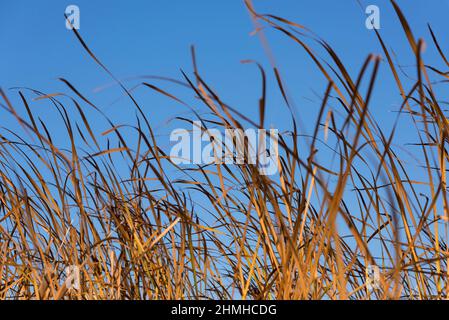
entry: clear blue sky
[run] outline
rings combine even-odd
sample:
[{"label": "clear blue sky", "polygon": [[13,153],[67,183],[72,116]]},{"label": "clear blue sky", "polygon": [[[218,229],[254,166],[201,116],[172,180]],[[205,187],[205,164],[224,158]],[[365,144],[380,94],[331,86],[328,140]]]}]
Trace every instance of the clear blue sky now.
[{"label": "clear blue sky", "polygon": [[[191,74],[190,45],[195,44],[200,71],[205,79],[220,95],[224,101],[249,116],[257,116],[260,90],[260,77],[255,66],[240,64],[241,60],[252,59],[262,63],[268,70],[270,66],[257,37],[250,35],[253,26],[242,0],[194,0],[98,1],[86,0],[64,1],[0,0],[0,85],[8,94],[14,103],[18,103],[17,92],[9,89],[18,86],[30,87],[49,93],[68,91],[56,78],[65,77],[107,113],[117,123],[134,123],[134,111],[127,99],[117,100],[123,93],[115,87],[96,92],[95,89],[113,82],[85,52],[71,31],[66,30],[63,14],[67,4],[77,4],[81,11],[81,35],[100,60],[119,78],[146,75],[167,76],[182,80],[180,68]],[[252,0],[258,12],[271,13],[305,25],[331,44],[354,78],[368,54],[382,52],[373,32],[365,28],[366,16],[362,7],[372,4],[379,5],[381,13],[381,33],[387,45],[394,50],[401,65],[407,70],[415,61],[391,4],[386,0],[360,0],[362,8],[357,0]],[[267,29],[267,35],[278,65],[297,108],[297,112],[306,126],[302,132],[311,132],[307,124],[313,125],[327,82],[301,49],[279,32]],[[430,22],[444,50],[449,50],[448,26],[449,0],[398,0],[417,37],[429,38],[426,24]],[[380,65],[379,77],[370,108],[387,134],[401,100],[385,62]],[[135,94],[160,136],[159,143],[163,146],[170,146],[164,122],[175,116],[187,112],[185,108],[147,89],[141,89]],[[290,117],[278,91],[273,89],[275,85],[272,73],[269,73],[268,111],[267,123],[282,129],[290,128]],[[33,110],[41,113],[52,124],[53,133],[62,129],[58,116],[45,100],[32,103]],[[428,41],[424,58],[427,63],[444,69],[432,44]],[[192,97],[190,93],[161,82],[151,81],[167,90],[173,90],[183,98]],[[1,126],[17,127],[2,109],[0,113]],[[405,123],[399,132],[403,142],[416,142],[409,137],[408,127]],[[99,121],[96,125],[97,133],[107,126]],[[59,139],[63,142],[66,137],[60,134]],[[323,49],[317,52],[324,57]],[[197,102],[191,99],[194,104],[201,109]],[[136,81],[127,83],[131,87]]]},{"label": "clear blue sky", "polygon": [[[122,93],[114,88],[94,94],[94,89],[110,83],[110,79],[85,53],[72,33],[66,29],[63,13],[68,4],[77,4],[81,11],[81,34],[92,49],[113,73],[120,78],[141,75],[160,75],[181,79],[180,69],[191,72],[189,45],[196,45],[200,68],[206,80],[224,97],[225,101],[247,114],[255,116],[260,88],[259,76],[255,67],[241,64],[239,60],[254,59],[269,67],[268,61],[256,36],[250,36],[253,26],[242,0],[212,1],[208,0],[182,1],[153,0],[149,1],[129,1],[45,0],[41,1],[1,0],[0,5],[0,85],[4,90],[17,86],[27,86],[49,93],[60,91],[64,88],[56,79],[61,76],[71,81],[116,119],[126,118],[130,111],[119,102],[111,105]],[[357,0],[328,1],[276,0],[254,0],[255,7],[261,12],[267,12],[282,16],[307,26],[330,43],[355,75],[368,53],[381,51],[373,33],[364,27],[365,15]],[[302,50],[278,32],[267,31],[269,39],[282,73],[300,114],[307,119],[318,107],[315,93],[322,94],[327,84]],[[443,48],[449,48],[449,38],[441,36],[447,34],[449,5],[448,0],[416,1],[398,1],[411,24],[417,37],[425,35],[427,39],[426,23],[431,22],[440,39]],[[377,4],[381,11],[381,32],[389,46],[395,50],[404,65],[413,63],[405,38],[388,0],[370,1],[362,0],[361,5]],[[184,110],[165,98],[144,90],[139,97],[152,117],[155,126]],[[373,109],[381,111],[380,115],[389,113],[400,100],[392,88],[392,77],[384,77],[382,83],[378,83]],[[273,90],[269,93],[269,118],[274,126],[282,126],[289,115],[278,93]],[[424,57],[431,61],[436,57],[433,46]],[[10,91],[13,100],[15,91]],[[381,71],[387,68],[383,64]],[[389,115],[385,120],[388,125]]]},{"label": "clear blue sky", "polygon": [[[281,129],[290,129],[290,116],[276,87],[273,75],[269,70],[270,65],[257,36],[251,36],[253,25],[242,0],[212,1],[208,0],[182,1],[153,0],[149,1],[90,1],[86,0],[66,1],[49,1],[1,0],[0,6],[0,84],[20,110],[15,86],[30,87],[47,93],[68,92],[66,88],[57,78],[65,77],[101,108],[117,123],[134,123],[135,110],[117,87],[109,87],[101,91],[94,90],[112,83],[111,78],[88,56],[71,31],[65,28],[64,10],[70,4],[77,4],[81,11],[81,35],[100,60],[119,78],[147,75],[166,76],[182,80],[181,68],[191,75],[190,45],[195,45],[199,67],[204,79],[218,92],[224,101],[250,117],[257,117],[260,91],[260,77],[255,66],[240,64],[241,60],[254,59],[268,69],[269,81],[267,124]],[[366,15],[363,8],[370,4],[379,5],[381,17],[381,33],[387,45],[394,51],[405,70],[415,62],[401,27],[389,1],[343,0],[339,1],[321,0],[316,1],[288,0],[254,0],[254,5],[259,12],[275,14],[303,24],[330,43],[355,78],[367,54],[382,52],[373,32],[365,28]],[[302,121],[306,127],[301,130],[307,133],[314,122],[327,83],[303,50],[282,34],[273,30],[265,30],[282,75]],[[426,23],[431,23],[443,49],[449,49],[448,26],[449,0],[409,1],[399,0],[398,2],[409,21],[416,37],[429,38]],[[157,134],[162,135],[158,142],[163,146],[169,147],[167,120],[186,112],[184,107],[148,89],[141,88],[136,93],[137,99],[144,107]],[[387,133],[401,101],[386,63],[382,63],[370,109]],[[32,108],[46,119],[53,133],[63,128],[58,115],[47,101],[32,102]],[[189,101],[201,111],[205,108],[192,98],[191,92],[157,81],[149,81]],[[425,62],[444,68],[432,44],[427,41],[428,48],[424,56]],[[2,126],[18,126],[1,110]],[[401,132],[405,142],[412,142],[408,136],[408,126],[405,122]],[[98,120],[97,133],[106,128],[107,124]],[[322,49],[315,47],[319,55],[327,58]],[[179,123],[171,123],[171,128],[183,125]],[[67,137],[56,135],[63,142]],[[138,82],[126,82],[129,87]],[[335,101],[330,104],[337,108]]]}]

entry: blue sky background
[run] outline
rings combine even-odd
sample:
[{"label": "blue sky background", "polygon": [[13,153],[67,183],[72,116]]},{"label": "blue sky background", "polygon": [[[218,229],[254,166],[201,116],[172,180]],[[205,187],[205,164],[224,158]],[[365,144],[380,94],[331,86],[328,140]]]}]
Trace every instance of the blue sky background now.
[{"label": "blue sky background", "polygon": [[[193,1],[88,1],[84,0],[72,1],[13,1],[1,0],[0,5],[0,85],[4,90],[18,86],[30,87],[49,93],[57,92],[65,88],[56,78],[64,77],[74,84],[114,119],[126,120],[134,114],[127,106],[128,100],[115,101],[123,94],[116,86],[96,93],[95,89],[111,83],[111,79],[90,59],[71,32],[66,29],[63,14],[67,4],[77,4],[81,11],[81,35],[104,64],[119,78],[143,75],[159,75],[182,79],[180,68],[191,73],[190,45],[195,45],[201,73],[226,102],[249,116],[257,115],[257,102],[260,92],[260,78],[255,66],[240,64],[241,59],[255,59],[269,69],[269,64],[257,36],[250,36],[253,26],[242,0],[216,1],[197,0]],[[413,57],[389,1],[368,1],[344,0],[340,1],[254,0],[254,5],[259,12],[273,13],[305,25],[331,44],[355,77],[363,61],[370,52],[382,53],[373,32],[365,28],[365,14],[363,8],[370,4],[379,5],[381,13],[381,33],[405,66],[413,64]],[[314,116],[326,85],[324,78],[301,49],[279,32],[267,29],[267,35],[290,94],[306,126],[309,118]],[[413,28],[416,37],[424,36],[428,39],[426,23],[430,21],[444,49],[449,47],[449,40],[444,35],[448,26],[449,0],[417,1],[398,1]],[[382,76],[382,72],[389,73],[384,62],[380,75],[382,81],[378,81],[371,111],[378,112],[387,127],[391,123],[391,111],[400,101],[391,76]],[[166,120],[186,110],[171,101],[142,88],[137,95],[151,117],[153,126],[163,126]],[[268,93],[269,112],[266,118],[275,126],[280,127],[289,122],[289,115],[278,91],[271,88]],[[432,45],[423,58],[442,66]],[[171,88],[166,85],[160,85],[167,90]],[[16,97],[11,90],[11,100]],[[269,72],[270,80],[274,76]]]},{"label": "blue sky background", "polygon": [[[275,84],[270,65],[257,36],[249,35],[254,29],[249,15],[242,0],[213,1],[209,0],[181,1],[154,0],[148,1],[98,1],[87,0],[65,1],[49,1],[0,0],[0,85],[20,110],[16,87],[30,87],[47,93],[68,92],[67,88],[56,79],[62,77],[68,80],[97,105],[116,123],[135,123],[135,109],[116,86],[98,89],[113,83],[112,79],[89,57],[71,31],[65,28],[64,12],[67,5],[76,3],[81,11],[81,35],[99,59],[119,78],[149,75],[165,76],[182,80],[181,69],[192,75],[190,46],[195,44],[200,72],[205,80],[219,93],[223,101],[256,120],[261,85],[258,70],[252,65],[241,64],[240,60],[251,59],[262,63],[269,74],[267,124],[281,129],[291,129],[290,115]],[[381,33],[388,47],[394,50],[399,65],[412,72],[415,60],[399,22],[389,1],[323,0],[254,0],[254,5],[259,12],[275,14],[307,26],[332,46],[355,78],[368,53],[383,53],[373,31],[365,28],[365,7],[372,3],[380,7]],[[303,50],[282,34],[273,30],[265,30],[277,63],[302,123],[301,132],[311,132],[327,82]],[[427,49],[423,56],[426,63],[446,70],[430,39],[426,24],[431,23],[444,51],[449,51],[448,26],[449,0],[398,1],[416,36],[427,39]],[[140,88],[135,95],[160,137],[159,145],[169,147],[168,129],[186,124],[166,122],[176,116],[186,114],[186,108],[148,89]],[[370,110],[388,135],[401,100],[385,60],[381,64]],[[47,119],[53,133],[64,132],[59,116],[49,105],[49,101],[34,101],[32,109]],[[192,98],[191,92],[156,80],[146,80],[185,99],[200,110],[206,109]],[[416,142],[416,132],[409,122],[401,122],[396,143],[403,144]],[[16,122],[1,109],[0,114],[0,127],[18,128]],[[94,128],[97,134],[109,126],[99,118]],[[55,135],[56,143],[65,143],[67,136]],[[327,58],[322,49],[315,46],[318,54]],[[139,81],[127,81],[126,85],[130,87]],[[329,104],[339,110],[335,100]]]},{"label": "blue sky background", "polygon": [[[182,80],[181,69],[193,78],[190,47],[195,44],[200,74],[220,96],[222,100],[251,118],[258,119],[258,101],[261,90],[260,74],[254,65],[242,64],[241,60],[250,59],[258,61],[266,68],[268,77],[268,92],[266,125],[285,130],[291,129],[291,118],[277,87],[269,62],[257,36],[252,36],[253,24],[242,0],[214,1],[205,0],[187,1],[89,1],[85,0],[69,1],[9,1],[1,0],[0,5],[0,86],[5,90],[17,109],[23,110],[15,87],[28,87],[48,93],[70,92],[57,78],[66,78],[98,106],[116,123],[135,123],[135,108],[117,86],[109,86],[114,82],[87,54],[71,31],[66,30],[64,12],[69,4],[77,4],[81,12],[81,35],[99,59],[120,79],[153,74]],[[355,79],[368,53],[382,54],[382,50],[373,31],[366,29],[364,8],[371,3],[380,7],[381,33],[387,46],[393,50],[395,62],[405,70],[413,72],[415,60],[391,3],[386,0],[369,1],[345,0],[338,1],[254,0],[255,9],[263,13],[271,13],[305,25],[332,46]],[[300,133],[311,133],[327,82],[312,61],[298,45],[279,32],[267,28],[265,31],[288,92],[294,103],[301,122]],[[426,63],[446,70],[431,41],[426,23],[431,23],[443,49],[449,48],[447,13],[449,9],[449,0],[411,1],[398,0],[400,5],[412,28],[416,38],[423,37],[427,40],[427,49],[423,56]],[[162,147],[170,147],[168,135],[171,129],[187,124],[167,121],[179,115],[189,115],[186,108],[147,88],[139,88],[134,94],[150,119]],[[387,63],[383,60],[370,106],[370,110],[388,135],[401,100]],[[47,100],[31,101],[32,110],[46,120],[57,144],[67,142],[65,130],[57,113]],[[176,95],[190,103],[201,112],[206,110],[193,96],[191,91],[155,80],[146,80]],[[402,121],[399,126],[396,143],[413,143],[417,141],[409,133],[416,133],[409,121]],[[18,130],[17,122],[1,110],[2,126]],[[99,117],[93,126],[97,134],[110,127]],[[323,49],[309,41],[319,56],[329,60]],[[340,107],[334,99],[328,103],[338,112]],[[142,80],[125,81],[129,88]]]},{"label": "blue sky background", "polygon": [[[67,79],[100,108],[117,124],[135,124],[135,108],[113,81],[87,54],[71,31],[66,30],[64,12],[69,4],[77,4],[81,12],[81,35],[99,59],[120,79],[151,74],[183,80],[181,69],[193,78],[190,47],[195,44],[200,74],[220,96],[222,100],[253,119],[258,119],[258,101],[261,90],[260,74],[254,65],[242,64],[241,60],[250,59],[258,61],[266,68],[268,79],[268,91],[266,125],[285,130],[291,129],[291,118],[277,87],[269,62],[257,36],[252,36],[253,24],[242,0],[212,1],[208,0],[182,1],[153,0],[149,1],[105,1],[101,0],[51,1],[1,0],[0,8],[0,84],[18,110],[24,112],[15,87],[28,87],[48,93],[70,92],[57,78],[62,77]],[[381,33],[387,46],[395,52],[394,60],[405,70],[413,72],[415,60],[390,1],[343,0],[339,1],[253,0],[257,12],[278,15],[306,26],[332,46],[355,79],[368,53],[382,54],[382,50],[373,32],[365,27],[365,7],[373,3],[380,7]],[[301,122],[300,133],[311,133],[327,83],[313,62],[300,47],[281,33],[267,28],[265,31],[288,92],[294,103]],[[431,41],[426,23],[431,23],[443,49],[449,48],[447,15],[449,11],[449,0],[415,1],[398,0],[400,5],[412,28],[416,38],[423,37],[427,40],[427,49],[423,56],[426,63],[446,70]],[[188,127],[182,122],[167,122],[177,116],[193,116],[185,107],[147,88],[140,88],[134,93],[159,137],[158,144],[169,152],[169,131],[176,127]],[[370,105],[370,110],[387,135],[390,131],[396,116],[395,112],[402,101],[387,64],[384,60],[380,66],[378,78]],[[31,101],[32,94],[26,93],[33,110],[46,121],[57,145],[67,143],[67,136],[59,115],[47,100]],[[158,80],[145,80],[183,98],[201,112],[206,109],[193,96],[191,91]],[[394,146],[401,149],[404,144],[417,142],[415,130],[408,121],[401,121]],[[1,109],[0,114],[1,126],[19,130],[17,122]],[[95,134],[109,129],[109,125],[93,112]],[[330,60],[323,50],[309,41],[320,57]],[[341,108],[333,99],[328,104],[337,111]],[[142,80],[125,81],[129,88]]]},{"label": "blue sky background", "polygon": [[[127,99],[112,103],[123,94],[115,87],[94,93],[95,88],[110,84],[111,80],[87,55],[71,32],[66,30],[63,14],[67,4],[77,4],[81,11],[81,33],[87,43],[105,65],[119,78],[143,75],[158,75],[182,79],[180,69],[191,72],[190,45],[195,45],[201,74],[222,96],[226,102],[250,116],[257,114],[257,100],[260,93],[260,79],[255,67],[239,63],[244,59],[255,59],[269,69],[269,64],[257,36],[249,35],[254,28],[242,0],[218,1],[199,0],[193,1],[88,1],[84,0],[72,1],[0,1],[0,86],[4,89],[19,86],[31,87],[49,93],[57,92],[64,87],[55,79],[65,77],[97,103],[114,119],[125,119],[129,114]],[[386,42],[401,59],[400,64],[407,66],[415,62],[389,0],[368,1],[345,0],[339,1],[255,0],[254,5],[259,12],[273,13],[305,25],[331,44],[355,77],[368,52],[382,53],[373,32],[365,28],[365,14],[363,8],[370,4],[379,5],[381,13],[381,32]],[[267,34],[282,74],[300,115],[307,122],[319,106],[319,96],[324,92],[326,81],[302,50],[280,33],[268,29]],[[447,0],[415,1],[398,1],[412,26],[416,37],[424,36],[428,39],[426,23],[430,22],[438,35],[447,34],[449,5]],[[385,74],[377,84],[372,111],[385,119],[385,125],[391,124],[391,110],[400,102],[385,63],[380,68]],[[139,101],[145,105],[152,118],[152,124],[163,126],[165,121],[185,109],[166,99],[144,89]],[[267,119],[275,126],[280,127],[289,120],[289,115],[278,92],[271,90],[269,94]],[[433,47],[424,55],[428,62],[436,61],[436,54]],[[441,46],[447,48],[449,40],[440,35]]]}]

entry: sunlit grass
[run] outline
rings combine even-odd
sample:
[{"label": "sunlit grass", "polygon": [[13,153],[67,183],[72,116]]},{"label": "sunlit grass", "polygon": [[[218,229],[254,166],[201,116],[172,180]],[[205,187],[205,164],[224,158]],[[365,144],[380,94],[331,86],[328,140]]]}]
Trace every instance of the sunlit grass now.
[{"label": "sunlit grass", "polygon": [[[416,59],[413,84],[399,71],[380,33],[376,32],[383,56],[368,55],[356,78],[352,78],[337,55],[328,44],[300,25],[272,15],[260,15],[247,0],[247,7],[255,22],[264,30],[273,29],[291,40],[309,55],[310,61],[329,82],[324,88],[317,118],[306,120],[314,123],[314,130],[308,138],[298,133],[296,114],[292,111],[292,129],[280,137],[279,175],[263,176],[254,165],[175,166],[155,135],[148,119],[151,114],[133,95],[98,59],[76,31],[75,35],[92,58],[120,84],[120,88],[137,110],[138,117],[134,124],[112,123],[90,97],[77,90],[76,84],[61,78],[67,89],[65,93],[47,94],[27,89],[16,90],[21,102],[20,108],[12,103],[8,93],[1,91],[3,110],[17,120],[15,127],[2,128],[0,138],[0,299],[410,299],[443,299],[448,297],[447,204],[446,168],[449,127],[442,101],[434,90],[435,83],[447,85],[448,73],[426,64],[421,57],[425,40],[416,40],[401,10],[392,2],[405,36]],[[285,83],[278,69],[265,70],[260,66],[261,90],[259,119],[249,119],[223,102],[197,70],[194,62],[195,72],[175,81],[189,88],[193,97],[210,111],[201,119],[205,128],[265,128],[266,90],[279,90],[293,111],[284,88]],[[395,149],[397,130],[385,131],[369,111],[373,90],[380,79],[377,73],[380,64],[387,65],[396,82],[398,95],[402,98],[397,120],[408,118],[410,129],[418,139],[413,147],[414,157],[422,162],[423,181],[416,181],[410,177],[417,164],[408,159],[401,159]],[[62,147],[55,144],[47,123],[34,115],[33,102],[47,99],[61,118],[68,144]],[[81,270],[80,289],[66,288],[64,269],[73,264]],[[369,265],[379,265],[380,289],[370,290],[366,285],[366,270]],[[194,110],[184,99],[150,83],[142,83],[143,87]],[[85,115],[87,109],[110,123],[110,129],[100,134],[91,127],[96,118]],[[433,45],[445,66],[449,64],[430,27],[428,45]],[[328,61],[316,57],[311,45],[318,45],[328,53]],[[273,72],[278,80],[274,84],[265,82],[267,72]],[[177,119],[183,123],[199,120],[193,117]],[[328,104],[330,100],[339,107],[337,111]]]}]

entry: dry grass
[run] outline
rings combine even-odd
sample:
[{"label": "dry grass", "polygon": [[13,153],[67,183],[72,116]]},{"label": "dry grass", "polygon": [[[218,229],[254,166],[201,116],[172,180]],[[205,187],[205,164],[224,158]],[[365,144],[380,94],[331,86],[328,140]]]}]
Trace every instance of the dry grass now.
[{"label": "dry grass", "polygon": [[[136,123],[130,126],[110,122],[110,130],[98,135],[90,124],[98,118],[85,115],[86,109],[108,119],[93,102],[66,79],[67,93],[45,94],[34,90],[18,89],[23,106],[15,106],[2,90],[2,107],[18,121],[15,128],[3,128],[0,137],[0,299],[376,299],[443,299],[449,297],[448,264],[448,223],[446,173],[448,124],[443,106],[433,87],[447,84],[448,73],[425,64],[421,57],[424,41],[415,39],[400,9],[392,2],[416,60],[412,85],[398,69],[379,32],[377,37],[383,51],[382,57],[369,55],[356,78],[352,78],[332,48],[304,27],[276,16],[258,14],[247,0],[247,7],[258,27],[273,28],[293,41],[310,56],[310,60],[328,80],[313,134],[306,138],[298,133],[294,111],[291,132],[280,136],[279,175],[262,176],[253,165],[218,165],[177,167],[160,147],[147,118],[148,114],[129,91],[101,63],[76,32],[79,41],[95,61],[116,80],[138,112]],[[400,158],[395,150],[397,130],[385,132],[369,111],[369,104],[380,64],[390,67],[402,100],[397,120],[410,122],[409,130],[419,139],[411,148],[416,161]],[[248,119],[223,102],[196,70],[192,75],[183,75],[182,83],[210,113],[202,117],[203,127],[227,128],[264,127],[267,83],[264,69],[259,65],[261,76],[260,120]],[[33,104],[48,100],[59,114],[67,136],[68,148],[55,145],[47,123],[34,116]],[[365,282],[366,267],[375,263],[382,269],[380,290],[368,291]],[[64,282],[64,268],[70,265],[80,266],[81,285],[80,290],[68,289]],[[149,83],[142,83],[144,87],[191,108],[183,99]],[[429,44],[438,51],[444,64],[449,68],[449,63],[429,26]],[[284,90],[285,84],[274,64],[277,89],[282,93],[289,108],[293,110]],[[315,56],[312,46],[319,46],[328,53],[327,62]],[[422,178],[418,181],[411,179],[418,167]]]}]

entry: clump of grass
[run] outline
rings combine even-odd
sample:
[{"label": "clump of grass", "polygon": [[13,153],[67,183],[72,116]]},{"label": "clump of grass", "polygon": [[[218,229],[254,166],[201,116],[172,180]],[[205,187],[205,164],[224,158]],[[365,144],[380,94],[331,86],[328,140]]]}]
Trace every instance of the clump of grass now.
[{"label": "clump of grass", "polygon": [[[221,129],[253,127],[265,128],[266,90],[280,90],[292,114],[292,131],[279,137],[279,175],[263,176],[254,165],[211,164],[206,166],[184,167],[175,165],[160,145],[144,110],[132,93],[101,63],[75,30],[75,35],[91,57],[114,78],[137,111],[137,122],[133,125],[114,124],[94,102],[67,80],[60,79],[67,87],[67,93],[49,94],[27,89],[17,89],[23,112],[1,91],[3,109],[17,120],[17,128],[3,128],[0,137],[0,299],[400,299],[443,299],[449,296],[447,239],[448,227],[446,172],[448,124],[442,103],[433,87],[447,83],[448,72],[425,64],[422,57],[424,40],[416,40],[400,8],[391,1],[416,60],[412,86],[405,83],[380,33],[376,32],[383,56],[368,55],[356,78],[351,77],[335,51],[325,42],[301,25],[276,16],[259,14],[249,0],[245,3],[260,32],[271,28],[289,38],[307,53],[319,72],[328,80],[312,134],[306,138],[297,132],[297,117],[286,93],[284,80],[274,64],[272,69],[278,82],[267,84],[266,70],[258,65],[261,75],[260,120],[249,119],[224,102],[195,68],[192,75],[183,74],[175,83],[188,87],[195,98],[209,110],[209,115],[177,119],[189,122],[200,119],[205,129],[212,126]],[[368,110],[380,64],[387,65],[396,82],[398,94],[403,98],[396,122],[407,116],[417,138],[413,155],[422,161],[422,181],[410,178],[417,165],[399,157],[395,149],[396,127],[387,133]],[[68,146],[57,146],[46,122],[35,116],[33,105],[38,100],[47,100],[59,115],[67,136]],[[366,270],[369,265],[378,265],[381,271],[379,288],[370,291],[366,284]],[[81,273],[80,288],[68,288],[64,279],[66,266],[77,266]],[[144,82],[142,86],[194,110],[187,102],[158,86]],[[100,135],[90,125],[99,116],[109,122],[111,128]],[[445,65],[449,64],[430,26],[430,38]],[[318,58],[311,45],[321,46],[329,56],[327,62]],[[330,108],[330,101],[338,104],[338,109]],[[324,131],[326,142],[319,138]]]}]

